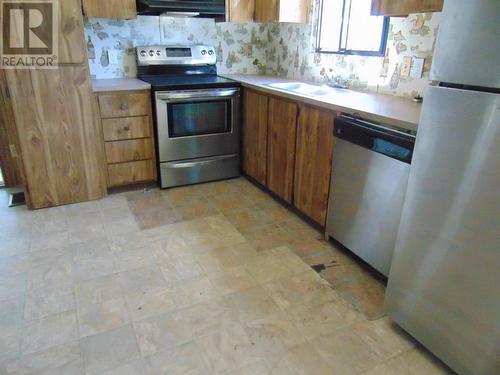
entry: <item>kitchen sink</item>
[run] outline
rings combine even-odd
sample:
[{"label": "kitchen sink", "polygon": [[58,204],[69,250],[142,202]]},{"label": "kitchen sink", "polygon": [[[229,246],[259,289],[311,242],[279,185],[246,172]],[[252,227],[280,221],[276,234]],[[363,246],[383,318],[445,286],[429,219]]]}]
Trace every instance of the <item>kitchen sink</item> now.
[{"label": "kitchen sink", "polygon": [[326,95],[332,92],[330,89],[315,85],[306,83],[298,82],[289,82],[285,83],[271,83],[266,85],[270,87],[281,90],[293,92],[310,96],[321,96]]}]

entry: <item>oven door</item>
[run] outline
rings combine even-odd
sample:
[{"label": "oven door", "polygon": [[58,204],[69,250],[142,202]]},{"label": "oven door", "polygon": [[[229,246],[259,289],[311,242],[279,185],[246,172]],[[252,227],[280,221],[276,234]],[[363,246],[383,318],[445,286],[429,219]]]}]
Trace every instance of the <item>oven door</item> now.
[{"label": "oven door", "polygon": [[161,92],[156,92],[157,122],[157,138],[160,162],[173,161],[239,153],[239,143],[240,123],[239,118],[240,90],[236,87],[226,89],[211,89]]}]

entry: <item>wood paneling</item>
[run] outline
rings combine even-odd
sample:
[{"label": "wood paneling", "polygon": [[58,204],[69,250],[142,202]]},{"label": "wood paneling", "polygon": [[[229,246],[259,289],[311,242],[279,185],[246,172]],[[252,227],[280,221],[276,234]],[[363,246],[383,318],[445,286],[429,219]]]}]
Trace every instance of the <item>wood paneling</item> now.
[{"label": "wood paneling", "polygon": [[268,135],[267,177],[267,187],[273,192],[291,204],[293,196],[293,187],[295,156],[297,121],[297,114],[298,106],[294,103],[275,98],[269,98]]},{"label": "wood paneling", "polygon": [[148,138],[152,136],[150,124],[151,120],[149,116],[143,116],[139,117],[122,118],[110,119],[106,119],[102,120],[103,132],[105,141],[123,140],[141,138]]},{"label": "wood paneling", "polygon": [[254,17],[255,6],[255,2],[252,0],[226,0],[226,21],[234,23],[243,23],[252,22]]},{"label": "wood paneling", "polygon": [[154,167],[154,162],[150,159],[145,161],[141,161],[126,163],[108,165],[108,178],[110,186],[119,186],[154,180],[155,176]]},{"label": "wood paneling", "polygon": [[84,14],[88,17],[119,19],[133,19],[137,17],[136,0],[83,0],[83,4]]},{"label": "wood paneling", "polygon": [[255,0],[255,22],[274,22],[278,21],[278,17],[279,13],[278,12],[279,0]]},{"label": "wood paneling", "polygon": [[97,119],[93,110],[93,96],[90,83],[88,67],[84,65],[78,66],[62,66],[55,70],[6,70],[6,77],[13,99],[12,101],[29,191],[34,209],[102,198],[105,194],[102,147],[100,143],[100,133]]},{"label": "wood paneling", "polygon": [[335,114],[332,112],[301,105],[297,131],[297,137],[294,190],[294,205],[301,211],[322,226],[326,225],[326,218],[332,165],[333,143],[333,134]]},{"label": "wood paneling", "polygon": [[131,93],[109,94],[99,95],[99,102],[102,119],[109,118],[140,116],[145,116],[150,115],[151,110],[150,93],[142,92],[144,93]]},{"label": "wood paneling", "polygon": [[406,16],[412,13],[434,12],[438,12],[442,11],[444,0],[372,0],[371,15],[398,16]]},{"label": "wood paneling", "polygon": [[86,50],[84,42],[84,30],[81,4],[81,0],[65,0],[59,2],[60,11],[59,34],[59,49],[58,64],[81,64],[85,62],[86,58]]},{"label": "wood paneling", "polygon": [[152,159],[154,151],[151,138],[146,138],[144,139],[130,140],[115,142],[106,142],[105,146],[106,154],[107,163],[117,163],[143,160],[148,159]]},{"label": "wood paneling", "polygon": [[267,148],[268,126],[268,97],[249,90],[245,90],[244,95],[244,116],[243,139],[243,171],[261,184],[266,185],[267,169]]}]

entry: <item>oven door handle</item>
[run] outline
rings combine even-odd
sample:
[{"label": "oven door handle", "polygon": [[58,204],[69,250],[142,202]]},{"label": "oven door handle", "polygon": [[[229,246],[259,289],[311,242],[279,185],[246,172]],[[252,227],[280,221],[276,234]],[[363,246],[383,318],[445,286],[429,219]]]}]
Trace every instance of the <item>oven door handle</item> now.
[{"label": "oven door handle", "polygon": [[169,102],[190,100],[194,100],[210,98],[229,98],[237,96],[239,93],[239,89],[223,89],[219,90],[193,91],[181,91],[175,92],[157,93],[157,99],[163,101]]}]

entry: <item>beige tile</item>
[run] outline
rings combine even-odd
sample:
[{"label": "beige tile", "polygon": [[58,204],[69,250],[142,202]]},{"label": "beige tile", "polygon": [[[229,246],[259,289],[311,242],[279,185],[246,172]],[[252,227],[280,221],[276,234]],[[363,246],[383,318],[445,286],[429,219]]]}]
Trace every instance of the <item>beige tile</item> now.
[{"label": "beige tile", "polygon": [[33,235],[31,239],[31,251],[36,251],[48,248],[62,247],[69,244],[69,234],[67,230],[63,230],[61,231],[57,231],[38,235]]},{"label": "beige tile", "polygon": [[262,226],[246,229],[241,229],[241,232],[246,239],[256,250],[261,251],[281,246],[285,246],[294,240],[292,236],[277,224],[272,224],[270,225]]},{"label": "beige tile", "polygon": [[199,277],[192,279],[186,280],[181,283],[175,285],[172,289],[175,303],[179,308],[186,307],[199,303],[206,302],[216,298],[220,295],[207,277]]},{"label": "beige tile", "polygon": [[23,354],[27,354],[74,341],[78,339],[78,334],[76,313],[73,310],[31,322],[26,327],[23,333],[22,350]]},{"label": "beige tile", "polygon": [[252,228],[258,226],[268,225],[274,222],[273,218],[266,210],[262,209],[257,209],[253,207],[244,207],[240,208],[226,210],[224,211],[224,215],[231,221],[236,228],[241,229],[245,229]]},{"label": "beige tile", "polygon": [[80,337],[85,337],[112,330],[128,324],[130,319],[124,298],[109,300],[99,304],[91,305],[79,306],[78,311],[78,320]]},{"label": "beige tile", "polygon": [[[49,265],[55,263],[70,263],[72,259],[72,255],[71,250],[67,247],[57,247],[53,248],[47,248],[33,252],[29,253],[27,256],[27,260],[29,264],[32,268],[44,265]],[[26,271],[30,271],[27,268]]]},{"label": "beige tile", "polygon": [[5,326],[0,328],[0,363],[5,360],[17,357],[20,353],[21,349],[22,337],[22,332],[20,326]]},{"label": "beige tile", "polygon": [[28,284],[27,282],[27,278],[32,278],[23,273],[21,274],[15,275],[7,278],[7,279],[0,281],[0,301],[19,298],[24,296]]},{"label": "beige tile", "polygon": [[138,268],[147,267],[156,263],[156,259],[153,254],[150,248],[146,247],[136,249],[128,250],[117,253],[114,254],[114,261],[116,269],[119,272],[133,269]]},{"label": "beige tile", "polygon": [[108,235],[108,241],[111,251],[115,253],[126,250],[134,249],[146,246],[148,243],[147,238],[143,234],[144,232],[139,231],[135,232],[113,235]]},{"label": "beige tile", "polygon": [[174,300],[173,291],[168,287],[157,287],[144,291],[130,294],[126,296],[127,303],[130,310],[131,316],[134,321],[143,319],[173,311],[176,307]]},{"label": "beige tile", "polygon": [[198,347],[192,341],[174,348],[161,351],[153,355],[146,358],[149,370],[152,375],[175,374],[203,375],[209,373],[202,353]]},{"label": "beige tile", "polygon": [[83,362],[81,355],[80,346],[78,342],[74,342],[51,348],[39,352],[24,356],[18,359],[6,364],[3,372],[0,364],[0,373],[7,375],[22,374],[32,374],[47,375],[60,374],[83,375],[85,374]]},{"label": "beige tile", "polygon": [[100,211],[101,201],[89,201],[85,202],[77,203],[64,206],[66,213],[68,217],[85,215],[90,215],[98,213]]},{"label": "beige tile", "polygon": [[73,273],[71,264],[63,261],[61,262],[57,261],[55,262],[34,267],[27,273],[27,290],[34,290],[62,284],[69,284],[73,282]]},{"label": "beige tile", "polygon": [[327,375],[338,374],[332,371],[332,370],[310,343],[303,343],[288,350],[281,356],[277,357],[270,374],[286,374],[309,375]]},{"label": "beige tile", "polygon": [[0,328],[8,328],[19,327],[22,322],[24,314],[25,301],[24,298],[16,298],[16,299],[1,301],[0,318]]},{"label": "beige tile", "polygon": [[233,251],[231,247],[224,247],[222,248],[210,249],[202,252],[195,255],[195,257],[202,268],[206,274],[218,274],[226,269],[234,267],[242,264],[242,260],[237,258]]},{"label": "beige tile", "polygon": [[26,298],[24,316],[27,321],[43,318],[53,314],[56,314],[75,309],[75,299],[73,289],[73,284],[59,284],[40,289],[34,290],[27,293]]},{"label": "beige tile", "polygon": [[188,342],[192,339],[191,328],[176,319],[170,314],[164,314],[136,322],[134,322],[134,328],[140,349],[143,356],[148,356],[165,349],[172,349],[180,345]]},{"label": "beige tile", "polygon": [[259,286],[225,296],[224,299],[237,314],[239,320],[244,321],[251,321],[268,316],[268,315],[279,311],[278,307],[262,287]]},{"label": "beige tile", "polygon": [[115,274],[104,276],[90,280],[76,283],[75,288],[76,298],[79,306],[86,306],[95,304],[99,304],[106,301],[119,298],[122,294],[119,276]]},{"label": "beige tile", "polygon": [[86,371],[86,375],[93,375],[101,373],[105,371],[115,369],[130,361],[141,358],[132,326],[128,325],[115,330],[84,338],[81,342],[81,347]]},{"label": "beige tile", "polygon": [[194,251],[193,246],[189,244],[187,239],[181,237],[181,236],[174,235],[167,238],[155,241],[147,245],[154,255],[157,260],[161,262],[162,261],[175,259],[193,255]]},{"label": "beige tile", "polygon": [[240,266],[226,269],[218,273],[210,274],[208,276],[211,282],[219,293],[220,295],[224,295],[228,294],[242,291],[253,287],[257,285],[256,281],[248,272],[244,267]]},{"label": "beige tile", "polygon": [[169,285],[173,285],[183,281],[205,276],[205,274],[200,264],[194,257],[187,255],[181,258],[163,260],[160,264],[160,268],[163,275],[165,279]]},{"label": "beige tile", "polygon": [[[267,375],[271,374],[271,371],[268,365],[265,361],[261,361],[256,363],[234,370],[224,373],[227,375]],[[287,373],[290,374],[290,372]]]},{"label": "beige tile", "polygon": [[334,333],[320,336],[311,341],[314,347],[320,354],[332,369],[332,373],[347,374],[345,375],[356,374],[372,368],[383,361],[371,348],[368,344],[364,342],[360,336],[353,331],[349,326],[336,331]]},{"label": "beige tile", "polygon": [[116,269],[113,256],[112,254],[109,254],[96,257],[78,260],[73,263],[73,271],[74,277],[76,281],[83,281],[108,275],[116,273]]},{"label": "beige tile", "polygon": [[262,284],[282,278],[291,276],[297,273],[294,269],[290,268],[287,263],[274,254],[266,252],[264,252],[252,261],[248,262],[245,267],[255,280]]},{"label": "beige tile", "polygon": [[159,287],[166,286],[166,282],[158,266],[154,266],[152,267],[140,268],[119,273],[120,280],[123,291],[126,295],[138,292],[145,292],[151,289]]},{"label": "beige tile", "polygon": [[205,198],[199,198],[187,204],[178,206],[175,210],[182,221],[185,221],[216,215],[220,212]]},{"label": "beige tile", "polygon": [[316,301],[328,301],[336,298],[337,296],[328,284],[317,275],[314,271],[310,270],[300,274],[296,274],[290,277],[284,278],[264,284],[264,287],[271,296],[277,305],[284,309],[286,309],[295,304],[300,304],[315,300]]},{"label": "beige tile", "polygon": [[130,362],[120,366],[114,369],[106,371],[99,375],[138,375],[147,374],[147,366],[143,359],[135,359]]},{"label": "beige tile", "polygon": [[70,253],[73,261],[77,262],[83,260],[104,256],[109,256],[111,253],[106,237],[101,237],[85,242],[74,244],[66,248],[66,252]]}]

